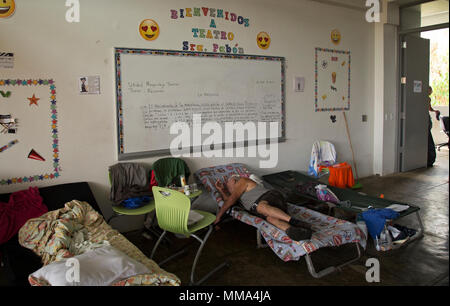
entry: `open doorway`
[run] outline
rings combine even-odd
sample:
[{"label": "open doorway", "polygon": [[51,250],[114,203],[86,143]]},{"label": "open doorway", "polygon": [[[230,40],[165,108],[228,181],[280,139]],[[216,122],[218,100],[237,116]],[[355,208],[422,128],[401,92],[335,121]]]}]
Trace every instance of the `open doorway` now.
[{"label": "open doorway", "polygon": [[443,151],[448,150],[448,146],[442,145],[448,142],[448,137],[444,132],[442,119],[449,116],[449,28],[421,32],[421,37],[430,40],[430,64],[429,83],[433,91],[431,97],[431,103],[432,109],[439,111],[441,119],[434,114],[430,113],[432,121],[432,128],[431,132],[437,151],[437,155],[441,150]]},{"label": "open doorway", "polygon": [[[435,160],[435,156],[444,150],[442,146],[436,150],[434,144],[438,145],[444,142],[448,142],[448,136],[442,130],[442,125],[437,114],[433,110],[439,111],[442,116],[448,116],[448,69],[448,48],[448,23],[449,17],[448,1],[444,0],[410,1],[405,0],[400,8],[401,27],[399,32],[400,50],[400,63],[401,83],[400,87],[399,148],[398,163],[400,172],[408,171],[433,165]],[[429,95],[429,87],[433,88],[433,93]],[[448,145],[447,147],[447,161],[448,165]]]}]

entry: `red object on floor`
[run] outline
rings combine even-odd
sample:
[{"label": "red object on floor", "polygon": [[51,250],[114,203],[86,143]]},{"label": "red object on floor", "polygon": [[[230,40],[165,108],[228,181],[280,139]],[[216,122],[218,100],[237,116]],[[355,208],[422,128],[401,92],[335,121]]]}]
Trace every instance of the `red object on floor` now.
[{"label": "red object on floor", "polygon": [[20,229],[29,219],[39,217],[48,211],[47,205],[45,205],[37,187],[30,187],[29,189],[15,192],[10,195],[9,203],[0,202],[0,245],[6,242],[19,232]]},{"label": "red object on floor", "polygon": [[352,170],[352,166],[345,162],[343,163],[335,164],[335,165],[328,167],[327,167],[329,171],[329,182],[328,180],[329,185],[340,188],[349,188],[353,187],[355,183]]}]

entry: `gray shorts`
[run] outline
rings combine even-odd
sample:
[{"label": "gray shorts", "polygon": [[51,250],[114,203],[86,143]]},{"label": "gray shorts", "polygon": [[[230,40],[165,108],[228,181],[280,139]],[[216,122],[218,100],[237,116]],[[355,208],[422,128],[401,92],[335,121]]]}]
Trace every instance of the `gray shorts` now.
[{"label": "gray shorts", "polygon": [[286,200],[281,192],[277,190],[269,190],[258,198],[255,202],[250,205],[243,205],[244,208],[251,213],[263,217],[257,213],[257,207],[261,201],[265,201],[271,206],[276,207],[280,209],[284,212],[287,212],[287,204]]}]

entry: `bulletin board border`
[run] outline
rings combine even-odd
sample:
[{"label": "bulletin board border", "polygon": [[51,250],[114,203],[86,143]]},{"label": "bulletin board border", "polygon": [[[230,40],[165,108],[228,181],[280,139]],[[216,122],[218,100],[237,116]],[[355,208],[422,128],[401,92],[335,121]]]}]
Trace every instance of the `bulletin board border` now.
[{"label": "bulletin board border", "polygon": [[[121,70],[121,54],[136,54],[157,55],[168,56],[191,57],[218,58],[243,59],[249,60],[272,61],[277,61],[281,63],[281,135],[276,141],[281,142],[286,141],[286,134],[285,89],[286,84],[285,67],[285,58],[277,56],[250,55],[246,54],[230,54],[224,53],[200,52],[154,49],[136,48],[114,47],[115,76],[116,86],[116,106],[118,150],[118,160],[136,159],[142,157],[166,155],[171,154],[169,149],[147,151],[141,152],[124,153],[123,113],[123,104]],[[192,152],[197,149],[192,147],[188,150]],[[263,142],[272,141],[274,140],[267,139]],[[242,145],[247,146],[247,141]],[[240,145],[234,143],[235,147]],[[222,147],[225,148],[225,143]]]},{"label": "bulletin board border", "polygon": [[[342,111],[350,109],[350,98],[351,78],[351,51],[338,50],[326,48],[321,48],[317,47],[315,50],[315,112],[326,111]],[[349,56],[348,65],[348,84],[347,105],[344,107],[322,108],[318,107],[318,98],[319,100],[318,93],[318,52],[327,52],[339,54],[345,54]]]},{"label": "bulletin board border", "polygon": [[14,177],[6,179],[0,179],[0,186],[22,183],[46,180],[58,178],[60,175],[60,156],[59,147],[58,130],[57,126],[58,122],[57,111],[56,88],[55,81],[52,79],[28,79],[24,80],[20,79],[0,79],[0,86],[48,86],[50,94],[50,114],[49,127],[51,131],[53,159],[53,168],[48,173],[31,175],[22,177]]}]

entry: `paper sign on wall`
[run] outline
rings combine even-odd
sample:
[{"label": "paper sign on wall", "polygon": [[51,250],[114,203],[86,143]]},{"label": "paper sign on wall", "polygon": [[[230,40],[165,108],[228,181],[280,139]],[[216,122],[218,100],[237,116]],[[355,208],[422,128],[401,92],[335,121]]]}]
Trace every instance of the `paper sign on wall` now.
[{"label": "paper sign on wall", "polygon": [[0,52],[0,68],[7,68],[12,69],[14,66],[14,54],[12,53]]},{"label": "paper sign on wall", "polygon": [[414,80],[413,88],[413,92],[416,93],[421,93],[422,91],[422,81],[418,80]]},{"label": "paper sign on wall", "polygon": [[100,76],[83,76],[79,78],[79,90],[80,94],[100,94]]},{"label": "paper sign on wall", "polygon": [[295,77],[294,80],[294,91],[297,92],[303,92],[304,90],[305,82],[305,78],[303,77]]}]

